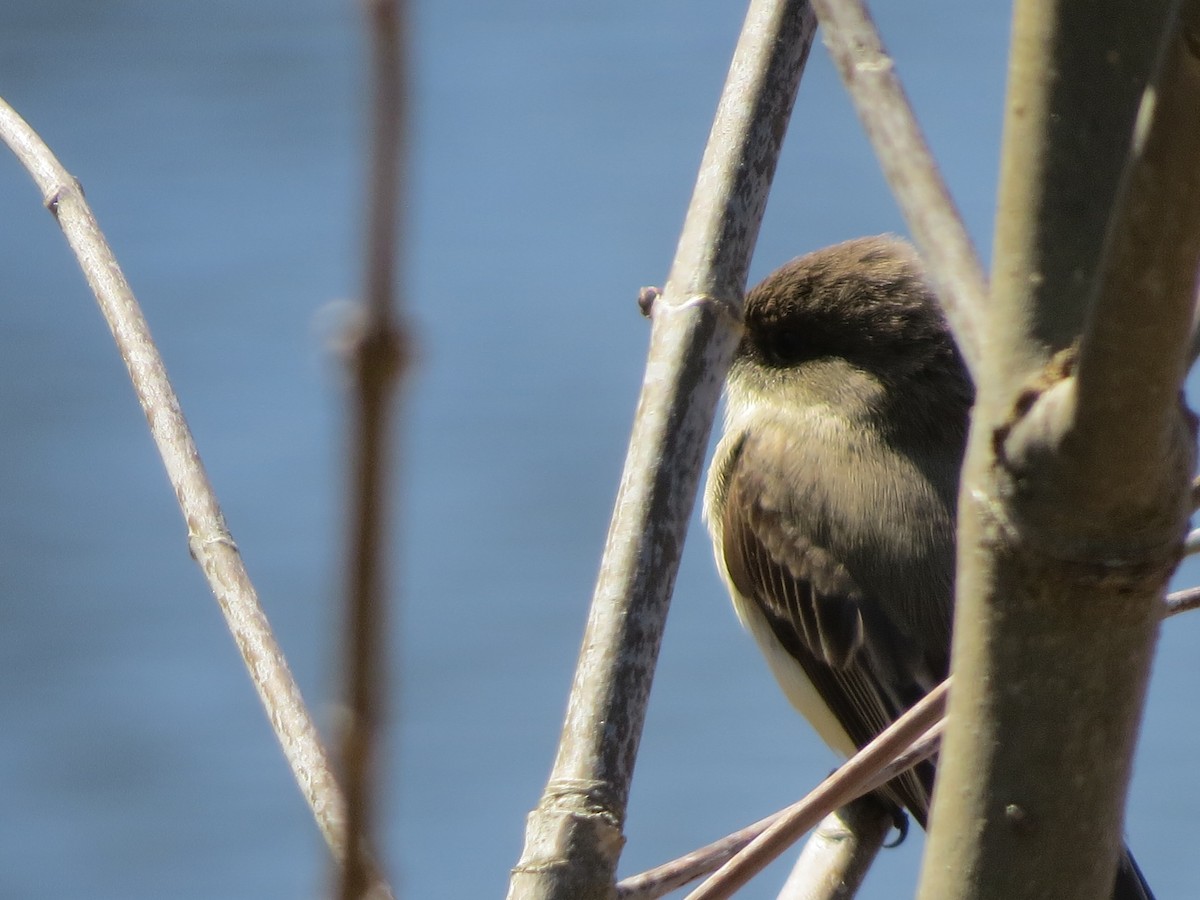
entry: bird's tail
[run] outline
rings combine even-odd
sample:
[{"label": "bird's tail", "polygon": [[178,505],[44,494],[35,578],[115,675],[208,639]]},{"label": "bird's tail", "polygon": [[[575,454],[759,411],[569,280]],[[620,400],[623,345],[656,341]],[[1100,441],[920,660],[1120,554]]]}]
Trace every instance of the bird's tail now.
[{"label": "bird's tail", "polygon": [[1154,900],[1154,895],[1146,881],[1128,846],[1124,844],[1119,858],[1113,893],[1113,900]]}]

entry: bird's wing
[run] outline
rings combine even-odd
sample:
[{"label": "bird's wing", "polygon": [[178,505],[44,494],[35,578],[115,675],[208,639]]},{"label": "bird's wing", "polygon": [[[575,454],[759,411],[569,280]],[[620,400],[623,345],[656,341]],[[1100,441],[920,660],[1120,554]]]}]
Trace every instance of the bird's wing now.
[{"label": "bird's wing", "polygon": [[[863,592],[834,549],[820,539],[819,515],[829,515],[830,497],[813,499],[810,521],[794,504],[803,502],[790,479],[795,460],[782,459],[788,443],[746,435],[735,450],[725,474],[725,497],[719,525],[720,547],[726,575],[745,606],[762,617],[786,654],[795,662],[856,747],[862,747],[898,717],[920,694],[906,677],[903,660],[908,656],[898,631],[889,627],[886,617]],[[894,796],[924,824],[928,807],[931,770],[892,782]]]}]

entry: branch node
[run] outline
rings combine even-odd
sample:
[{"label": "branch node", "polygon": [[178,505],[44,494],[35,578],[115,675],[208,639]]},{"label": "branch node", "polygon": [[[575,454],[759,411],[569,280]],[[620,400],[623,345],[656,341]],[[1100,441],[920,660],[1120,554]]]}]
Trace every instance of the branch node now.
[{"label": "branch node", "polygon": [[190,555],[193,560],[198,562],[205,557],[204,549],[215,546],[223,546],[238,553],[238,546],[229,531],[223,528],[215,531],[209,529],[207,533],[203,533],[190,524],[187,540]]},{"label": "branch node", "polygon": [[[669,288],[652,299],[653,313],[660,314],[675,314],[687,312],[692,309],[708,307],[716,311],[719,318],[724,318],[740,331],[743,326],[741,297],[736,298],[704,292],[694,294],[675,301]],[[639,295],[639,305],[643,299]]]},{"label": "branch node", "polygon": [[85,195],[81,182],[74,176],[64,172],[70,183],[57,183],[54,188],[45,194],[43,198],[43,206],[58,220],[59,208],[64,198],[73,193],[77,193],[81,201]]},{"label": "branch node", "polygon": [[652,318],[655,304],[662,295],[662,290],[654,286],[648,286],[640,288],[637,301],[641,314],[646,318]]},{"label": "branch node", "polygon": [[1008,471],[1011,477],[1019,479],[1020,473],[1014,470],[1017,466],[1016,460],[1026,455],[1029,448],[1029,441],[1024,442],[1020,448],[1010,446],[1010,439],[1022,424],[1029,422],[1039,407],[1039,401],[1046,397],[1057,387],[1065,383],[1073,376],[1078,357],[1078,345],[1074,344],[1058,352],[1016,393],[1011,412],[993,432],[993,450],[997,464]]},{"label": "branch node", "polygon": [[616,829],[619,836],[621,824],[621,816],[615,811],[616,807],[611,796],[610,786],[605,782],[597,780],[575,779],[561,779],[552,781],[546,786],[544,798],[547,806],[571,815],[602,823]]}]

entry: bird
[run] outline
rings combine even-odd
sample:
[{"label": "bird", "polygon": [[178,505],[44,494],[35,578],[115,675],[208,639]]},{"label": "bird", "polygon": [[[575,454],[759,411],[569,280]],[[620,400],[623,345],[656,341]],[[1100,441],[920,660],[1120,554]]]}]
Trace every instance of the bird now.
[{"label": "bird", "polygon": [[[726,378],[724,426],[709,468],[703,515],[711,536],[718,568],[742,625],[751,633],[786,696],[830,747],[844,756],[853,755],[948,675],[952,632],[957,492],[975,389],[916,252],[908,242],[891,234],[853,239],[798,257],[770,274],[745,296],[742,335]],[[901,806],[923,827],[927,827],[936,763],[930,759],[892,780],[879,793],[898,813]],[[1153,897],[1127,849],[1119,863],[1113,900]]]}]

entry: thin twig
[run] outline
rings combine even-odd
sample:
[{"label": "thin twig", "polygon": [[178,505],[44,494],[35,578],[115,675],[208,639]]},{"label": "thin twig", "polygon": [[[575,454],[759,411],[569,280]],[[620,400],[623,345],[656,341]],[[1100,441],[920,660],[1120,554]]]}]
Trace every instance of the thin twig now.
[{"label": "thin twig", "polygon": [[733,857],[783,815],[793,807],[787,807],[720,839],[661,865],[621,880],[617,885],[617,897],[621,900],[654,900],[714,871]]},{"label": "thin twig", "polygon": [[586,900],[611,896],[632,774],[672,587],[723,380],[739,336],[738,321],[747,272],[778,155],[816,23],[804,0],[755,0],[751,4],[709,140],[670,275],[661,298],[654,302],[651,346],[639,404],[556,760],[540,803],[528,818],[525,847],[510,882],[509,898]]},{"label": "thin twig", "polygon": [[[813,802],[819,790],[841,793],[846,770],[864,763],[859,757],[871,750],[869,746],[830,775],[823,784],[800,801],[707,845],[652,869],[623,879],[617,886],[617,896],[623,900],[654,900],[719,868],[785,815],[801,813],[806,816],[819,816],[829,812],[831,800]],[[850,789],[856,792],[867,793],[937,752],[946,718],[943,713],[934,724],[883,767],[881,757],[872,752],[875,761],[863,775],[870,780],[852,782]],[[1192,587],[1171,593],[1164,599],[1163,614],[1165,618],[1200,608],[1200,587]],[[911,710],[897,720],[896,727],[906,725],[915,713]]]},{"label": "thin twig", "polygon": [[408,363],[407,342],[393,309],[399,237],[398,204],[402,185],[406,94],[403,61],[405,8],[395,0],[367,0],[366,15],[370,41],[373,97],[365,243],[365,309],[353,337],[350,365],[355,384],[352,400],[350,516],[344,672],[348,711],[343,723],[341,762],[347,801],[347,851],[340,875],[340,897],[349,900],[370,896],[375,874],[374,801],[378,794],[377,759],[388,669],[383,651],[388,630],[386,558],[392,404],[393,394]]},{"label": "thin twig", "polygon": [[74,177],[69,174],[31,127],[5,102],[0,99],[0,135],[31,174],[72,249],[115,339],[187,524],[189,550],[206,577],[238,647],[285,756],[333,855],[340,860],[347,848],[344,803],[315,726],[268,623],[204,469],[199,453],[139,306]]},{"label": "thin twig", "polygon": [[1191,587],[1168,594],[1165,599],[1163,613],[1164,618],[1190,611],[1200,609],[1200,587]]},{"label": "thin twig", "polygon": [[[798,802],[751,825],[675,860],[621,881],[618,885],[618,896],[624,900],[652,900],[717,869],[737,857],[729,868],[740,873],[742,865],[758,866],[746,874],[741,884],[785,850],[788,845],[830,812],[886,783],[902,772],[937,752],[940,741],[942,717],[950,684],[945,681]],[[784,828],[783,835],[772,841],[771,855],[763,856],[758,850],[744,859],[737,856],[769,829],[776,835]]]},{"label": "thin twig", "polygon": [[986,276],[950,194],[940,174],[870,14],[861,0],[813,0],[823,39],[841,75],[911,232],[920,248],[940,300],[970,371],[977,374],[988,292]]},{"label": "thin twig", "polygon": [[[882,761],[894,759],[899,753],[909,754],[909,746],[918,737],[928,754],[934,753],[940,736],[940,720],[944,712],[951,683],[948,678],[882,732],[839,770],[840,779],[828,779],[810,794],[809,798],[819,797],[824,808],[817,813],[805,808],[808,798],[790,809],[756,838],[737,856],[688,896],[687,900],[718,900],[729,896],[765,867],[831,810],[883,784],[893,776],[892,770],[879,768]],[[915,764],[917,760],[908,755],[907,765]]]}]

